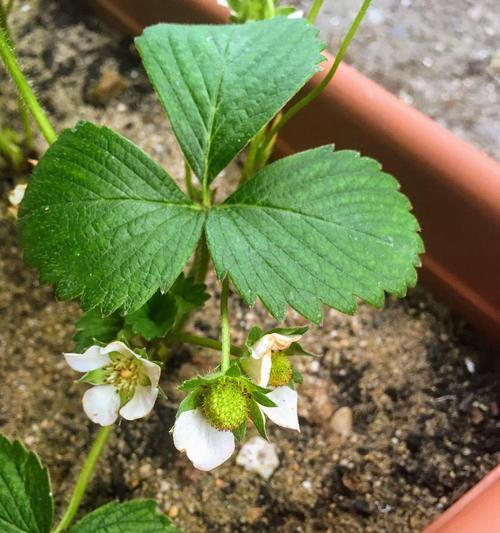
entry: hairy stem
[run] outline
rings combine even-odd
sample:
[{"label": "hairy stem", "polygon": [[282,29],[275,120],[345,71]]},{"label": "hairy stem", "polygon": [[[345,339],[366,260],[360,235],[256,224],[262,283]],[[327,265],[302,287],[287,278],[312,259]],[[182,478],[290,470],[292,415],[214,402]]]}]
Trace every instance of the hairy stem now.
[{"label": "hairy stem", "polygon": [[[166,340],[167,342],[191,344],[206,348],[212,349],[218,351],[222,351],[222,344],[220,341],[213,339],[189,334],[177,333],[171,333],[167,335]],[[231,355],[238,356],[242,356],[244,352],[244,349],[233,345],[230,345],[230,351]]]},{"label": "hairy stem", "polygon": [[361,23],[368,8],[372,0],[364,0],[362,5],[345,37],[335,58],[332,66],[327,74],[320,83],[310,92],[284,113],[280,121],[273,126],[267,135],[263,143],[264,148],[269,144],[280,130],[287,124],[289,120],[310,103],[325,89],[337,71],[354,36]]},{"label": "hairy stem", "polygon": [[[33,139],[32,130],[28,111],[20,94],[18,96],[18,105],[24,136],[25,144],[27,151],[31,150]],[[8,23],[8,17],[12,6],[12,2],[7,4],[4,6],[1,0],[0,1],[0,28],[4,33],[7,40],[7,43],[12,49],[13,45],[12,35]]]},{"label": "hairy stem", "polygon": [[230,328],[228,310],[229,282],[229,277],[227,274],[222,282],[221,303],[220,302],[221,310],[221,371],[225,373],[228,369],[230,364]]},{"label": "hairy stem", "polygon": [[311,24],[314,24],[321,8],[323,4],[324,0],[313,0],[313,3],[307,17],[307,21]]},{"label": "hairy stem", "polygon": [[0,57],[3,61],[11,77],[16,85],[20,95],[27,107],[31,112],[35,120],[47,142],[51,144],[56,140],[57,135],[36,97],[31,87],[22,72],[14,52],[10,45],[8,36],[3,29],[0,28]]},{"label": "hairy stem", "polygon": [[77,512],[100,455],[109,436],[113,429],[113,425],[101,427],[99,430],[85,461],[76,483],[68,506],[61,520],[52,533],[60,533],[70,526]]}]

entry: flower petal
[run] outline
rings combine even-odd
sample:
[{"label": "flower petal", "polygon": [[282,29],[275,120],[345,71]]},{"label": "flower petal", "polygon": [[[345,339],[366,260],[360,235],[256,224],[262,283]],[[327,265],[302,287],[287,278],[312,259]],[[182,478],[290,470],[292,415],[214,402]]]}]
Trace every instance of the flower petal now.
[{"label": "flower petal", "polygon": [[285,335],[277,333],[271,333],[263,336],[252,346],[251,356],[255,359],[259,359],[268,354],[274,351],[281,351],[286,349],[294,342],[298,341],[301,337],[301,335]]},{"label": "flower petal", "polygon": [[246,374],[257,384],[262,387],[267,387],[269,381],[272,364],[271,354],[270,353],[257,360],[253,358],[243,358],[239,360]]},{"label": "flower petal", "polygon": [[108,354],[103,352],[100,346],[94,345],[87,349],[83,354],[71,353],[65,353],[63,354],[68,365],[73,369],[80,372],[86,372],[106,366],[110,361]]},{"label": "flower petal", "polygon": [[279,351],[287,349],[292,343],[298,341],[303,335],[286,335],[275,333],[272,334],[273,340],[273,351]]},{"label": "flower petal", "polygon": [[118,392],[114,385],[109,384],[107,385],[101,385],[90,388],[85,393],[82,400],[84,410],[88,417],[95,423],[105,426],[113,424],[116,420],[118,416],[118,412],[120,405],[120,397]]},{"label": "flower petal", "polygon": [[188,457],[192,462],[194,467],[201,470],[206,471],[212,470],[220,465],[230,458],[235,448],[234,435],[228,431],[220,431],[210,425],[203,416],[200,409],[193,409],[195,410],[184,411],[177,419],[174,426],[173,433],[174,445],[180,451],[185,451]]},{"label": "flower petal", "polygon": [[137,386],[132,399],[121,408],[119,412],[122,417],[128,420],[134,420],[145,416],[150,413],[154,405],[158,395],[158,391],[156,387],[146,386]]},{"label": "flower petal", "polygon": [[277,407],[268,407],[260,406],[263,413],[276,424],[283,427],[295,430],[300,431],[297,410],[298,395],[296,391],[287,386],[283,386],[275,389],[266,395],[276,403]]},{"label": "flower petal", "polygon": [[159,365],[148,360],[143,358],[139,358],[141,363],[144,371],[149,378],[150,379],[151,387],[156,390],[158,386],[159,381],[161,372],[161,369]]},{"label": "flower petal", "polygon": [[121,354],[126,355],[130,357],[136,357],[141,358],[137,354],[122,342],[120,341],[113,341],[105,347],[101,349],[102,353],[108,354],[112,352],[117,352]]}]

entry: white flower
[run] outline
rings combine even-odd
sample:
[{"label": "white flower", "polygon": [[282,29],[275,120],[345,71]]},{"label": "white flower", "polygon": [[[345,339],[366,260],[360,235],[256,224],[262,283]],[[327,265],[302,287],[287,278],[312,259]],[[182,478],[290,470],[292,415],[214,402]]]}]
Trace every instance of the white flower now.
[{"label": "white flower", "polygon": [[303,18],[304,14],[303,10],[295,10],[294,12],[289,15],[288,16],[289,19],[298,19]]},{"label": "white flower", "polygon": [[96,380],[99,384],[87,390],[82,398],[83,408],[88,417],[94,422],[104,426],[113,424],[119,415],[128,420],[134,420],[145,416],[152,410],[158,394],[158,386],[161,370],[159,366],[137,354],[121,342],[115,341],[104,347],[93,345],[82,354],[72,353],[63,353],[66,361],[70,367],[77,371],[84,373],[100,370],[96,375]]},{"label": "white flower", "polygon": [[297,408],[298,400],[298,396],[296,391],[287,386],[281,386],[283,387],[278,387],[267,394],[266,396],[276,404],[276,407],[266,407],[261,405],[259,406],[262,412],[271,420],[276,424],[282,427],[298,431],[300,431]]},{"label": "white flower", "polygon": [[[235,440],[233,432],[220,430],[212,426],[204,416],[200,407],[192,410],[182,412],[178,417],[173,428],[173,438],[175,447],[181,452],[185,452],[195,468],[205,471],[211,470],[219,466],[230,458],[235,448]],[[261,411],[279,426],[300,431],[297,410],[297,392],[286,386],[277,388],[266,395],[276,403],[276,407],[266,407],[259,405]]]},{"label": "white flower", "polygon": [[260,387],[268,387],[272,364],[272,352],[287,350],[293,342],[297,342],[302,336],[298,334],[292,335],[285,335],[277,333],[270,333],[263,336],[252,345],[250,357],[241,361],[245,371]]},{"label": "white flower", "polygon": [[19,184],[15,186],[15,188],[10,191],[8,197],[10,204],[15,207],[19,207],[24,197],[25,192],[26,190],[27,184]]},{"label": "white flower", "polygon": [[173,430],[173,438],[175,447],[180,451],[184,451],[193,464],[194,467],[200,470],[207,471],[214,469],[230,458],[234,451],[235,447],[235,440],[232,432],[228,431],[222,431],[215,428],[206,420],[202,413],[201,409],[196,409],[182,412],[176,420]]}]

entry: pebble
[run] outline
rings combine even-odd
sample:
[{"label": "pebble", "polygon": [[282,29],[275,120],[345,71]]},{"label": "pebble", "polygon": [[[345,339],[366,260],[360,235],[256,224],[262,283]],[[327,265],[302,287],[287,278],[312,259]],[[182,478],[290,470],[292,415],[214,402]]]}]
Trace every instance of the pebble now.
[{"label": "pebble", "polygon": [[260,507],[250,507],[252,508],[248,508],[245,512],[245,521],[250,524],[254,524],[256,522],[261,518],[264,513],[264,508]]},{"label": "pebble", "polygon": [[279,465],[279,460],[276,445],[268,442],[259,436],[252,438],[243,445],[235,460],[237,464],[244,467],[248,471],[258,473],[264,479],[269,479]]},{"label": "pebble", "polygon": [[493,75],[497,75],[500,74],[500,49],[492,54],[491,60],[488,69]]},{"label": "pebble", "polygon": [[172,505],[168,511],[168,516],[171,518],[175,518],[178,516],[179,512],[179,510],[177,506],[176,505]]},{"label": "pebble", "polygon": [[146,464],[141,465],[139,469],[139,476],[142,480],[150,478],[153,474],[153,470],[152,466],[148,463],[144,463]]},{"label": "pebble", "polygon": [[127,80],[116,71],[109,69],[103,70],[99,79],[89,94],[89,102],[100,105],[105,105],[122,94],[129,84]]},{"label": "pebble", "polygon": [[322,424],[329,420],[333,414],[334,410],[333,406],[328,393],[324,388],[318,388],[312,398],[310,418],[312,422],[318,424]]},{"label": "pebble", "polygon": [[346,438],[350,436],[352,432],[353,422],[353,418],[352,411],[350,407],[345,406],[338,409],[334,414],[331,420],[331,424],[330,425],[334,432],[341,436],[342,438]]}]

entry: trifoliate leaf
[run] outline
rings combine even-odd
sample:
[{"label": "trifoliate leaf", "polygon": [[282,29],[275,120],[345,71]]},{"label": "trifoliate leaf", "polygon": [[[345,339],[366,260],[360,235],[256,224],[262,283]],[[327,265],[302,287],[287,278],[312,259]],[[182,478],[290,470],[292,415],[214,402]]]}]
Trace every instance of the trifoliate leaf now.
[{"label": "trifoliate leaf", "polygon": [[143,306],[136,311],[126,316],[125,321],[135,333],[140,335],[146,339],[151,340],[158,337],[163,337],[173,325],[176,318],[177,311],[176,298],[169,292],[163,294],[158,290]]},{"label": "trifoliate leaf", "polygon": [[69,529],[69,533],[96,533],[100,532],[113,533],[182,533],[172,523],[168,517],[156,510],[156,503],[151,500],[134,500],[126,502],[113,502],[99,508],[88,514],[74,526]]},{"label": "trifoliate leaf", "polygon": [[190,312],[195,309],[203,307],[206,300],[210,298],[209,294],[206,291],[206,285],[204,284],[196,283],[193,277],[186,278],[182,272],[170,289],[171,294],[175,297],[179,316]]},{"label": "trifoliate leaf", "polygon": [[119,331],[123,328],[124,323],[124,319],[117,311],[106,317],[102,317],[99,310],[93,309],[83,314],[77,321],[75,325],[76,332],[73,337],[76,352],[82,352],[89,347],[97,343],[96,341],[106,344],[116,339]]},{"label": "trifoliate leaf", "polygon": [[252,306],[258,296],[276,319],[284,319],[288,304],[305,317],[317,323],[322,320],[322,303],[346,313],[354,313],[358,297],[377,307],[384,305],[384,291],[402,297],[416,281],[415,266],[420,264],[418,255],[423,249],[416,220],[409,211],[411,206],[407,198],[399,192],[396,180],[381,171],[378,163],[351,151],[334,152],[329,145],[282,159],[264,168],[223,203],[210,210],[206,229],[209,248],[220,280],[228,274],[246,302]]},{"label": "trifoliate leaf", "polygon": [[203,181],[212,181],[248,142],[318,70],[317,64],[323,59],[319,52],[324,48],[317,39],[317,31],[303,20],[276,19],[240,25],[192,25],[160,24],[147,28],[142,36],[135,40],[146,70],[166,111],[177,139],[194,173]]},{"label": "trifoliate leaf", "polygon": [[195,248],[201,232],[204,218],[202,211],[185,196],[168,174],[135,145],[109,129],[81,121],[76,127],[63,132],[34,169],[20,211],[19,228],[27,262],[40,269],[42,281],[57,285],[58,295],[65,300],[81,296],[85,310],[99,306],[105,315],[122,306],[127,311],[135,311],[159,289],[166,290],[172,285]]},{"label": "trifoliate leaf", "polygon": [[0,532],[5,533],[46,533],[50,531],[53,518],[53,504],[48,470],[41,463],[37,455],[29,451],[18,441],[11,441],[0,434]]}]

